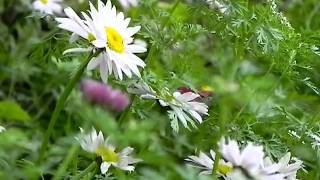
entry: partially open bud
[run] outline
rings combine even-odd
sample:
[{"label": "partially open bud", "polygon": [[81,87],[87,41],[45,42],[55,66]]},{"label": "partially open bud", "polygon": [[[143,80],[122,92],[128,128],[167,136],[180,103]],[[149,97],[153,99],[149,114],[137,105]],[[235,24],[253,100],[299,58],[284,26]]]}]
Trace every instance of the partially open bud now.
[{"label": "partially open bud", "polygon": [[207,98],[208,97],[212,97],[214,95],[213,90],[210,86],[203,86],[202,88],[201,86],[201,91],[199,93],[202,97]]},{"label": "partially open bud", "polygon": [[114,111],[119,112],[123,111],[129,104],[129,99],[127,95],[122,93],[121,91],[112,89],[112,87],[94,80],[88,79],[86,79],[81,81],[81,89],[85,98],[90,102],[96,104]]},{"label": "partially open bud", "polygon": [[[205,87],[202,87],[200,91],[199,90],[198,94],[201,95],[202,98],[207,98],[213,96],[213,92],[211,87],[207,86],[203,86]],[[187,87],[181,87],[177,89],[179,90],[178,91],[183,94],[183,93],[192,92],[194,93],[194,91]]]},{"label": "partially open bud", "polygon": [[181,87],[177,89],[179,90],[178,91],[183,94],[189,92],[195,92],[189,88],[185,87]]}]

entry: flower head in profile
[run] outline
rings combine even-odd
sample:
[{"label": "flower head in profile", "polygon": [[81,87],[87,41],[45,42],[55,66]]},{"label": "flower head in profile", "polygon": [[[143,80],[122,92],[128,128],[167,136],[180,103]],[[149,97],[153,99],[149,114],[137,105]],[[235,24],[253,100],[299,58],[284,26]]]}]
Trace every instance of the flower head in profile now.
[{"label": "flower head in profile", "polygon": [[103,135],[101,131],[98,132],[93,128],[91,132],[87,134],[80,128],[81,132],[81,136],[76,138],[79,142],[83,150],[87,151],[88,152],[93,153],[100,157],[102,160],[102,164],[101,162],[100,169],[102,174],[105,174],[111,166],[118,168],[125,171],[134,171],[135,168],[134,168],[133,164],[137,163],[142,161],[142,160],[134,158],[131,155],[134,149],[130,147],[126,147],[121,151],[116,153],[116,149],[113,145],[109,144],[107,139],[105,140]]},{"label": "flower head in profile", "polygon": [[83,79],[81,83],[81,89],[85,98],[89,101],[117,112],[121,112],[122,111],[128,106],[130,102],[128,96],[120,91],[119,90],[115,90],[110,86],[106,84],[101,83],[97,81],[89,79]]},{"label": "flower head in profile", "polygon": [[177,131],[179,130],[178,124],[178,120],[182,123],[184,127],[189,128],[188,124],[190,124],[194,127],[196,127],[195,122],[195,121],[202,124],[203,120],[201,115],[208,115],[208,106],[204,103],[196,101],[196,99],[200,97],[200,95],[192,92],[181,93],[177,91],[177,92],[173,93],[172,97],[168,100],[160,99],[159,101],[161,105],[166,107],[167,106],[171,108],[172,109],[168,111],[169,115],[169,118],[172,120],[171,125],[174,130]]},{"label": "flower head in profile", "polygon": [[263,162],[264,154],[263,147],[254,145],[251,143],[249,143],[241,150],[237,142],[233,140],[228,139],[228,141],[225,140],[225,138],[222,138],[219,143],[219,147],[221,155],[222,155],[223,159],[232,164],[232,166],[235,170],[231,173],[229,174],[227,179],[235,179],[231,177],[239,177],[239,174],[243,174],[244,177],[248,176],[249,177],[255,179],[264,179],[264,174],[261,174],[261,169]]},{"label": "flower head in profile", "polygon": [[178,121],[182,123],[184,127],[189,129],[189,123],[196,129],[196,122],[201,123],[203,122],[202,115],[208,115],[208,106],[204,103],[198,101],[201,96],[198,94],[191,91],[177,91],[171,95],[167,89],[163,89],[162,94],[166,95],[160,95],[145,83],[141,82],[128,87],[129,92],[140,96],[141,98],[158,100],[161,106],[171,108],[168,111],[169,118],[171,119],[171,126],[174,131],[178,132],[179,128]]},{"label": "flower head in profile", "polygon": [[[291,154],[289,152],[276,163],[273,163],[270,158],[264,156],[263,147],[255,145],[249,143],[241,150],[237,142],[233,140],[228,139],[228,141],[224,138],[222,138],[219,143],[219,150],[223,158],[220,160],[216,170],[219,175],[224,179],[231,180],[296,180],[297,171],[303,167],[302,163],[303,162],[295,158],[291,158]],[[211,149],[210,153],[211,157],[201,152],[199,156],[189,156],[186,160],[202,170],[201,174],[211,174],[213,167],[215,157],[215,153]]]},{"label": "flower head in profile", "polygon": [[122,80],[126,76],[130,78],[134,75],[140,77],[140,72],[138,67],[145,68],[145,63],[134,53],[142,53],[147,51],[145,47],[135,43],[133,36],[140,30],[140,26],[128,27],[130,22],[130,18],[125,18],[123,12],[117,13],[116,7],[112,5],[110,0],[105,4],[102,1],[98,0],[98,9],[91,2],[89,14],[82,12],[84,19],[82,19],[70,8],[64,9],[68,18],[57,18],[60,28],[70,31],[80,36],[88,41],[97,49],[101,49],[102,53],[90,61],[87,68],[89,70],[99,68],[101,77],[104,82],[106,82],[109,75],[113,74],[115,78]]},{"label": "flower head in profile", "polygon": [[43,13],[49,14],[60,13],[62,12],[62,7],[60,3],[63,1],[61,0],[37,0],[33,2],[32,5],[34,9],[39,11]]},{"label": "flower head in profile", "polygon": [[219,145],[220,151],[224,159],[231,163],[233,166],[242,168],[248,170],[248,172],[254,171],[258,169],[263,163],[264,154],[263,147],[261,146],[257,146],[250,143],[242,150],[240,150],[240,148],[237,142],[233,140],[229,139],[228,143],[223,137],[219,143]]},{"label": "flower head in profile", "polygon": [[[185,160],[189,162],[189,164],[198,168],[201,169],[200,175],[208,175],[212,174],[214,164],[214,160],[216,155],[214,151],[212,150],[210,150],[210,156],[209,156],[204,153],[200,151],[199,156],[188,156]],[[219,162],[219,164],[217,170],[218,175],[219,175],[222,177],[226,177],[229,173],[233,171],[232,165],[230,163],[226,163],[225,161],[221,159]]]}]

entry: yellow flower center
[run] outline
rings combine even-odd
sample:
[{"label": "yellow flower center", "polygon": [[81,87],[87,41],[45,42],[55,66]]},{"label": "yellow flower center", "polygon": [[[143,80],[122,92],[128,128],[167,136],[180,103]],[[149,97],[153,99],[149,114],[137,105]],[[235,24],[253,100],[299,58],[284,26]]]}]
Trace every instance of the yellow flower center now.
[{"label": "yellow flower center", "polygon": [[45,5],[46,4],[48,3],[48,0],[40,0],[41,3]]},{"label": "yellow flower center", "polygon": [[220,164],[219,166],[218,164],[218,168],[217,171],[221,174],[226,175],[234,170],[233,169],[233,168],[227,165],[224,165]]},{"label": "yellow flower center", "polygon": [[105,30],[107,36],[107,43],[109,48],[114,51],[119,53],[123,53],[125,48],[122,36],[113,28],[109,27],[105,28]]},{"label": "yellow flower center", "polygon": [[200,88],[202,89],[200,90],[205,91],[213,91],[213,89],[209,86],[204,86]]},{"label": "yellow flower center", "polygon": [[119,158],[117,154],[118,153],[116,153],[112,150],[103,146],[101,146],[97,148],[96,153],[97,155],[101,156],[102,160],[108,162],[112,162],[116,163],[119,162]]},{"label": "yellow flower center", "polygon": [[88,33],[88,37],[87,38],[89,42],[91,42],[95,40],[96,40],[96,38],[92,33]]}]

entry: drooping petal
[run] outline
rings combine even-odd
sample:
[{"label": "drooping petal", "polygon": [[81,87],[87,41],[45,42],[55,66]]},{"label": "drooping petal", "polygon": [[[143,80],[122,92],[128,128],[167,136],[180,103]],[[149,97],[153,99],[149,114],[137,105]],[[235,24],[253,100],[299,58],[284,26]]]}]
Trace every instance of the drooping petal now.
[{"label": "drooping petal", "polygon": [[106,174],[106,173],[111,165],[111,163],[103,162],[102,162],[100,166],[100,169],[102,174]]}]

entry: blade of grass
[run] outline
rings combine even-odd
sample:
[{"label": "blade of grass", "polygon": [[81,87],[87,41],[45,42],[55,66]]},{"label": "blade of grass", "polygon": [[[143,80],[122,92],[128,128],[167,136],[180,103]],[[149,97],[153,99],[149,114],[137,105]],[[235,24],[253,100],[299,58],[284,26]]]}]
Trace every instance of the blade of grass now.
[{"label": "blade of grass", "polygon": [[98,55],[101,51],[97,51],[95,52],[91,52],[91,53],[87,58],[85,61],[83,61],[79,68],[77,72],[73,77],[68,83],[66,87],[60,96],[57,102],[54,110],[51,117],[45,136],[41,145],[41,146],[38,159],[38,164],[39,162],[40,164],[44,157],[53,129],[60,114],[63,108],[68,97],[72,91],[75,85],[80,79],[87,66],[87,65],[92,58]]}]

